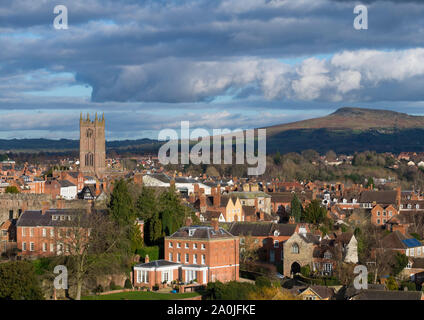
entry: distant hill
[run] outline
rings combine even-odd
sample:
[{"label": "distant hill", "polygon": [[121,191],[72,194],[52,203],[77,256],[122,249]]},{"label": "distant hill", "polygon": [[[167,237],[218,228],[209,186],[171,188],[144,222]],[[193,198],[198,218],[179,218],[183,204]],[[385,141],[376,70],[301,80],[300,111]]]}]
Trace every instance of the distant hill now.
[{"label": "distant hill", "polygon": [[[79,140],[63,139],[58,140],[44,139],[0,139],[0,150],[3,151],[26,152],[38,152],[36,151],[54,152],[75,151],[79,150]],[[149,139],[139,139],[137,140],[106,141],[106,146],[108,150],[121,150],[142,149],[147,152],[152,149],[156,149],[159,145],[158,141]]]},{"label": "distant hill", "polygon": [[385,110],[379,110],[343,107],[328,116],[285,124],[267,127],[267,146],[269,154],[278,151],[282,153],[291,152],[299,152],[306,149],[314,149],[320,153],[324,153],[329,150],[333,150],[338,153],[352,153],[356,151],[374,150],[378,152],[424,151],[424,116],[413,116],[403,113]]},{"label": "distant hill", "polygon": [[[389,152],[398,153],[404,151],[424,152],[424,116],[412,116],[405,113],[383,110],[343,107],[328,116],[267,127],[267,154],[278,152],[280,153],[299,152],[308,149],[314,149],[322,154],[330,150],[340,153],[350,154],[358,151],[373,150],[379,152]],[[52,152],[79,151],[79,141],[66,139],[57,140],[39,139],[14,139],[10,140],[0,139],[0,151],[10,151],[35,152],[39,151]],[[156,153],[163,142],[149,139],[139,139],[137,140],[111,141],[106,142],[108,152],[113,151],[131,153],[141,153],[145,152]]]}]

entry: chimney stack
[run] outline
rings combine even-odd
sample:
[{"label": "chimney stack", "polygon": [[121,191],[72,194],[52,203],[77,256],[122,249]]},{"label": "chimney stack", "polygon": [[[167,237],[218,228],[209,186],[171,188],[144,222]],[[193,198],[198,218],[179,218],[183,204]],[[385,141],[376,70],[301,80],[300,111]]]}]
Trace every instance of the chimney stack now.
[{"label": "chimney stack", "polygon": [[203,193],[201,193],[199,197],[200,203],[200,210],[201,212],[205,212],[206,210],[206,195]]},{"label": "chimney stack", "polygon": [[213,230],[217,232],[218,230],[219,232],[219,222],[217,218],[213,218],[211,222],[211,223]]},{"label": "chimney stack", "polygon": [[292,216],[290,216],[289,220],[289,224],[295,224],[295,218]]},{"label": "chimney stack", "polygon": [[42,207],[41,211],[43,216],[45,214],[48,209],[49,211],[50,206],[49,202],[45,201],[42,203]]},{"label": "chimney stack", "polygon": [[216,187],[218,188],[213,188],[214,192],[213,199],[213,203],[214,207],[220,207],[221,200],[221,196],[220,187]]},{"label": "chimney stack", "polygon": [[149,256],[150,255],[146,254],[145,259],[145,263],[149,263],[150,259],[149,261]]},{"label": "chimney stack", "polygon": [[190,227],[192,224],[192,218],[191,217],[187,217],[186,220],[185,224],[186,224],[187,227]]}]

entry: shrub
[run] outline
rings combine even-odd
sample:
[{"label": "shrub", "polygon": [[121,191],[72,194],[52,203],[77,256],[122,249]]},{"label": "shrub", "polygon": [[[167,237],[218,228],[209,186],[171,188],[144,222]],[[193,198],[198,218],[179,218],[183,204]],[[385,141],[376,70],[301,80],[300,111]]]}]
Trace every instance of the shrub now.
[{"label": "shrub", "polygon": [[304,265],[306,266],[301,267],[301,274],[305,277],[309,277],[311,273],[310,266],[308,265]]},{"label": "shrub", "polygon": [[124,288],[127,289],[132,289],[132,284],[130,280],[128,279],[125,280]]},{"label": "shrub", "polygon": [[394,277],[393,278],[392,276],[387,279],[386,286],[388,290],[398,290],[398,285]]},{"label": "shrub", "polygon": [[114,281],[111,281],[109,288],[110,286],[110,290],[119,290],[123,288],[119,286],[114,283]]},{"label": "shrub", "polygon": [[260,276],[256,278],[255,283],[256,286],[261,288],[266,287],[271,287],[271,282],[269,278],[262,276]]},{"label": "shrub", "polygon": [[95,294],[103,292],[104,290],[103,286],[99,284],[93,291],[95,292],[93,293],[97,293]]},{"label": "shrub", "polygon": [[408,291],[417,291],[416,284],[413,282],[407,281],[403,281],[401,284],[401,290],[404,290],[406,287]]}]

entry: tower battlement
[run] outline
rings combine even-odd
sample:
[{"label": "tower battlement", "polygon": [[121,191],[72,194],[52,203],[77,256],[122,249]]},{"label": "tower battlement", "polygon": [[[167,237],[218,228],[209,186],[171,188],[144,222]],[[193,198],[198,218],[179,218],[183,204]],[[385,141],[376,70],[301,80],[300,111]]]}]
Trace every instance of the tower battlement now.
[{"label": "tower battlement", "polygon": [[98,126],[104,126],[105,124],[104,112],[101,117],[98,117],[97,112],[95,114],[94,120],[92,120],[90,119],[90,115],[88,112],[87,115],[83,117],[83,113],[80,114],[80,125],[83,124],[91,125],[94,124]]}]

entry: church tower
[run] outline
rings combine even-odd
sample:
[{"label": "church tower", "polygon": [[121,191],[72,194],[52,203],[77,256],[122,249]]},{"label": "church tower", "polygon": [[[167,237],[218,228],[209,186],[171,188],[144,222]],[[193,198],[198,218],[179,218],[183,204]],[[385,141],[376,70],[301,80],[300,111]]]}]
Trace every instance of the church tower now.
[{"label": "church tower", "polygon": [[96,176],[99,178],[103,177],[105,170],[106,153],[105,150],[105,124],[104,113],[101,119],[99,119],[96,112],[95,121],[91,121],[88,113],[84,120],[81,112],[80,121],[80,170],[83,174]]}]

